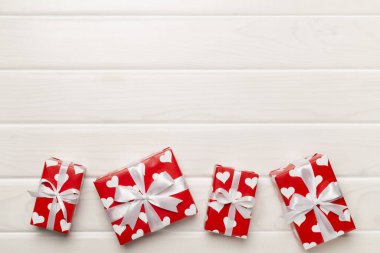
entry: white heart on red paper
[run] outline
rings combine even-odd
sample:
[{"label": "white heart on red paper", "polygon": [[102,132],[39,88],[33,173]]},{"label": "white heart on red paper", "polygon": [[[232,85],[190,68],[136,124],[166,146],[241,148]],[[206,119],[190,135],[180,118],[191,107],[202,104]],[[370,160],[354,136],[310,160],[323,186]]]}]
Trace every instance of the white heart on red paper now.
[{"label": "white heart on red paper", "polygon": [[220,232],[216,229],[214,230],[213,230],[210,232],[217,233],[219,234]]},{"label": "white heart on red paper", "polygon": [[171,222],[169,217],[165,216],[167,217],[163,217],[165,218],[162,220],[163,225],[166,226],[170,225],[170,221]]},{"label": "white heart on red paper", "polygon": [[227,228],[227,225],[229,221],[233,222],[232,223],[232,227],[235,227],[237,224],[235,220],[231,220],[228,218],[230,217],[225,217],[223,220],[223,222],[226,228]]},{"label": "white heart on red paper", "polygon": [[71,223],[69,223],[64,219],[63,218],[60,222],[61,229],[62,231],[66,231],[70,229],[71,225]]},{"label": "white heart on red paper", "polygon": [[302,223],[306,220],[306,216],[304,215],[298,215],[294,220],[294,224],[295,222],[298,226],[302,225]]},{"label": "white heart on red paper", "polygon": [[317,186],[323,181],[323,177],[320,175],[319,175],[315,177],[316,186]]},{"label": "white heart on red paper", "polygon": [[245,180],[245,184],[249,186],[250,188],[254,189],[254,188],[257,184],[258,178],[256,177],[252,177],[254,178],[246,178]]},{"label": "white heart on red paper", "polygon": [[220,172],[219,171],[216,175],[216,178],[222,182],[224,183],[229,179],[230,175],[231,174],[227,171],[223,172],[224,173]]},{"label": "white heart on red paper", "polygon": [[293,187],[285,188],[286,187],[282,188],[280,189],[282,190],[280,190],[283,196],[284,196],[288,199],[294,194],[295,190]]},{"label": "white heart on red paper", "polygon": [[50,167],[58,165],[58,161],[56,160],[49,160],[51,159],[45,161],[46,167]]},{"label": "white heart on red paper", "polygon": [[323,155],[323,156],[319,158],[316,160],[316,164],[320,166],[327,166],[328,164],[328,157],[325,155]]},{"label": "white heart on red paper", "polygon": [[191,204],[185,211],[185,215],[188,216],[190,216],[196,214],[197,209],[196,208],[195,204]]},{"label": "white heart on red paper", "polygon": [[101,198],[101,200],[103,204],[103,206],[107,209],[112,205],[114,201],[112,197],[107,197],[109,198]]},{"label": "white heart on red paper", "polygon": [[126,227],[126,226],[117,225],[113,225],[113,228],[114,230],[119,236],[125,231]]},{"label": "white heart on red paper", "polygon": [[318,224],[312,226],[312,231],[315,233],[320,233],[320,231],[321,233],[320,228]]},{"label": "white heart on red paper", "polygon": [[37,212],[33,212],[32,216],[32,220],[33,224],[37,224],[42,223],[46,220],[45,219],[44,217],[39,215]]},{"label": "white heart on red paper", "polygon": [[114,188],[118,186],[119,182],[119,180],[117,176],[112,176],[112,178],[106,182],[107,187],[110,188]]},{"label": "white heart on red paper", "polygon": [[145,223],[147,223],[148,220],[147,219],[146,213],[142,212],[139,214],[139,219],[140,219]]},{"label": "white heart on red paper", "polygon": [[[56,213],[58,213],[60,209],[60,207],[57,203],[56,208]],[[47,207],[50,211],[51,207],[52,203],[49,203]]]},{"label": "white heart on red paper", "polygon": [[[63,183],[61,184],[64,184],[69,178],[68,174],[65,174],[64,177]],[[54,178],[58,183],[58,181],[59,173],[55,175]]]},{"label": "white heart on red paper", "polygon": [[289,171],[289,175],[292,177],[301,177],[301,174],[299,169],[293,169]]},{"label": "white heart on red paper", "polygon": [[315,242],[311,242],[309,243],[304,243],[303,246],[306,250],[316,246],[317,244]]},{"label": "white heart on red paper", "polygon": [[247,239],[247,236],[245,235],[241,235],[243,236],[236,236],[242,239]]},{"label": "white heart on red paper", "polygon": [[341,230],[337,232],[336,233],[337,236],[341,236],[341,235],[345,234],[345,232]]},{"label": "white heart on red paper", "polygon": [[351,220],[351,216],[349,210],[345,210],[343,213],[343,217],[339,217],[339,220],[342,221],[349,221]]},{"label": "white heart on red paper", "polygon": [[171,163],[172,159],[172,155],[171,151],[167,150],[164,154],[160,156],[160,161],[163,163]]},{"label": "white heart on red paper", "polygon": [[138,239],[139,238],[143,236],[144,235],[144,231],[141,229],[139,229],[135,232],[137,233],[132,234],[132,240]]},{"label": "white heart on red paper", "polygon": [[74,169],[76,176],[77,174],[81,174],[85,171],[84,170],[81,166],[75,165],[74,164]]}]

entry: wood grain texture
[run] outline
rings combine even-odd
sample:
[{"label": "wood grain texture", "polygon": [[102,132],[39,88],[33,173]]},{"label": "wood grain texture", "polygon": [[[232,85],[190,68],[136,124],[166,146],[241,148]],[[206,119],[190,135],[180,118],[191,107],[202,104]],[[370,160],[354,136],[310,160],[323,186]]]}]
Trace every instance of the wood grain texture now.
[{"label": "wood grain texture", "polygon": [[[27,190],[31,190],[36,189],[39,179],[14,179],[10,180],[4,179],[0,180],[0,201],[4,204],[0,211],[0,232],[20,232],[35,231],[35,227],[29,225],[34,203],[34,199],[27,194]],[[338,180],[344,194],[358,230],[363,231],[367,231],[380,230],[380,203],[372,201],[380,194],[380,178],[371,179],[367,178],[358,179],[354,178],[340,178]],[[260,178],[256,199],[257,199],[255,207],[250,231],[290,231],[290,227],[281,217],[283,213],[280,200],[277,195],[277,191],[268,177]],[[79,205],[73,221],[72,231],[113,231],[99,198],[92,183],[94,179],[87,179],[82,189],[82,193]],[[188,219],[166,228],[165,230],[174,231],[202,232],[203,228],[211,183],[211,178],[187,178],[187,182],[200,212],[194,218]]]},{"label": "wood grain texture", "polygon": [[360,1],[350,0],[290,0],[286,1],[264,0],[237,0],[233,1],[225,0],[163,0],[158,2],[154,0],[126,1],[120,0],[111,0],[107,1],[97,0],[80,0],[82,1],[70,0],[63,1],[55,0],[35,0],[32,2],[24,0],[2,0],[0,3],[0,14],[5,15],[56,14],[87,14],[96,15],[115,14],[119,15],[123,14],[134,15],[253,15],[284,14],[314,15],[317,14],[380,14],[380,6],[379,1],[373,0],[364,0]]},{"label": "wood grain texture", "polygon": [[158,124],[123,124],[109,125],[105,124],[85,125],[40,125],[0,125],[0,152],[2,156],[0,163],[0,177],[39,177],[45,160],[51,156],[78,162],[88,167],[88,176],[100,176],[108,171],[122,167],[131,162],[142,158],[167,146],[171,146],[185,175],[192,176],[209,176],[216,163],[254,170],[263,175],[267,175],[270,170],[280,167],[292,161],[317,152],[329,155],[335,171],[338,176],[380,176],[378,153],[380,142],[380,130],[378,124],[366,125],[362,124],[356,125],[272,124],[253,125],[249,124]]},{"label": "wood grain texture", "polygon": [[6,17],[2,16],[0,22],[0,69],[157,69],[289,69],[376,68],[380,68],[380,17],[226,17],[57,17]]},{"label": "wood grain texture", "polygon": [[[131,252],[129,253],[151,251],[175,253],[181,252],[185,253],[200,252],[230,252],[236,250],[247,252],[270,252],[301,253],[305,252],[291,232],[251,232],[247,240],[243,240],[235,238],[228,238],[204,232],[192,232],[160,231],[153,235],[143,237],[136,241],[126,246],[120,246],[117,241],[115,235],[111,232],[103,232],[85,233],[77,232],[65,237],[51,232],[42,231],[33,233],[4,233],[0,234],[0,245],[11,252],[20,252],[25,250],[25,245],[27,245],[28,250],[33,252],[50,253],[53,248],[56,253],[76,252],[74,253],[85,252]],[[312,252],[318,252],[351,253],[364,252],[373,253],[377,252],[380,232],[353,232],[338,239],[331,241],[312,250]]]},{"label": "wood grain texture", "polygon": [[190,122],[260,123],[309,122],[380,122],[380,106],[379,102],[380,92],[380,71],[20,71],[0,71],[0,99],[0,123],[26,123],[53,122],[57,123],[116,122],[167,122]]}]

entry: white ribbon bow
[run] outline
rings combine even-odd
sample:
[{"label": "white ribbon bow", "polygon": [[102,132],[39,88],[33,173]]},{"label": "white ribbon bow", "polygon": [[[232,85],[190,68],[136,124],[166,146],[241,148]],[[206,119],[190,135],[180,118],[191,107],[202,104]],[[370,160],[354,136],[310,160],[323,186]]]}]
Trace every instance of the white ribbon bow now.
[{"label": "white ribbon bow", "polygon": [[347,206],[331,203],[338,199],[342,198],[342,194],[339,187],[336,182],[331,182],[317,197],[317,184],[313,170],[309,161],[306,160],[300,167],[296,167],[293,169],[299,170],[302,179],[309,191],[309,194],[305,197],[297,193],[293,194],[288,207],[290,211],[284,215],[285,219],[290,223],[304,220],[304,216],[311,211],[314,211],[320,231],[324,240],[327,241],[334,239],[338,236],[325,214],[332,212],[339,216],[342,220],[344,217],[344,210],[347,209]]},{"label": "white ribbon bow", "polygon": [[225,205],[230,205],[227,218],[227,221],[225,225],[226,229],[225,231],[225,235],[231,236],[234,225],[235,219],[236,211],[238,211],[244,219],[250,219],[252,209],[254,205],[255,198],[251,196],[246,196],[242,197],[240,192],[237,191],[239,183],[241,176],[241,171],[235,170],[230,190],[228,191],[222,188],[217,188],[213,194],[212,193],[211,199],[215,201],[209,203],[209,206],[219,213]]},{"label": "white ribbon bow", "polygon": [[123,226],[129,225],[133,230],[135,226],[143,205],[144,207],[149,227],[152,232],[160,229],[165,226],[156,212],[152,205],[156,206],[169,211],[177,213],[177,205],[183,200],[170,196],[188,189],[182,176],[174,180],[167,172],[160,173],[154,180],[147,191],[145,189],[144,177],[145,173],[145,165],[141,163],[137,166],[129,168],[130,174],[136,184],[138,190],[131,186],[117,186],[114,198],[115,201],[123,204],[108,209],[107,212],[112,222],[123,218],[120,225]]},{"label": "white ribbon bow", "polygon": [[241,214],[244,219],[249,219],[251,215],[251,209],[253,208],[254,204],[254,197],[250,196],[246,196],[242,197],[237,191],[230,190],[229,192],[224,189],[220,188],[218,188],[215,192],[211,198],[211,199],[216,201],[210,203],[209,206],[211,207],[218,212],[226,205],[230,204],[234,206],[239,213]]},{"label": "white ribbon bow", "polygon": [[60,169],[58,176],[57,187],[55,187],[53,183],[46,179],[41,179],[40,182],[39,187],[37,192],[29,191],[30,195],[34,197],[47,198],[52,198],[53,200],[51,204],[50,210],[48,218],[47,227],[49,229],[54,229],[55,218],[59,206],[62,211],[64,219],[67,220],[67,212],[65,202],[73,204],[77,203],[79,197],[80,191],[74,188],[71,188],[61,192],[61,189],[65,182],[65,177],[67,169],[69,164],[63,162]]}]

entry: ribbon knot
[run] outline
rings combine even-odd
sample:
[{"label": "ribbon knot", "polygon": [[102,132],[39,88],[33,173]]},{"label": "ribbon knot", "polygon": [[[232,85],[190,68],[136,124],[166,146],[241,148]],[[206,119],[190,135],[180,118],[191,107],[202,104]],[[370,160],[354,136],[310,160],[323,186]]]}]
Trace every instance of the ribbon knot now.
[{"label": "ribbon knot", "polygon": [[309,192],[305,197],[297,193],[293,194],[293,195],[288,206],[289,211],[284,216],[288,223],[294,222],[297,224],[300,220],[302,224],[306,214],[313,211],[315,214],[320,231],[324,241],[328,241],[337,237],[337,234],[325,214],[332,212],[339,216],[340,218],[344,218],[344,210],[347,209],[347,206],[331,203],[343,197],[339,187],[336,182],[331,182],[317,197],[317,182],[312,168],[310,162],[303,162],[301,166],[297,168],[297,164],[294,169],[299,170],[301,177]]},{"label": "ribbon knot", "polygon": [[59,209],[56,209],[59,207],[63,213],[63,217],[67,220],[67,212],[65,202],[73,204],[76,204],[79,198],[80,191],[74,188],[71,188],[61,192],[62,187],[66,181],[65,180],[66,172],[70,164],[69,162],[62,162],[59,172],[57,182],[57,187],[55,187],[53,183],[46,179],[41,179],[39,185],[38,192],[28,191],[30,195],[34,197],[45,198],[50,198],[54,200],[52,201],[48,218],[47,227],[49,229],[53,229],[55,221],[56,214]]},{"label": "ribbon knot", "polygon": [[145,165],[142,163],[128,169],[136,187],[117,185],[114,200],[122,204],[113,207],[107,210],[110,220],[113,222],[122,218],[121,226],[129,225],[133,230],[141,212],[142,206],[144,207],[149,227],[152,232],[160,229],[165,226],[153,207],[154,206],[176,213],[178,212],[177,207],[183,200],[170,196],[188,189],[182,177],[174,179],[166,172],[160,173],[154,180],[146,192],[144,179],[145,173]]}]

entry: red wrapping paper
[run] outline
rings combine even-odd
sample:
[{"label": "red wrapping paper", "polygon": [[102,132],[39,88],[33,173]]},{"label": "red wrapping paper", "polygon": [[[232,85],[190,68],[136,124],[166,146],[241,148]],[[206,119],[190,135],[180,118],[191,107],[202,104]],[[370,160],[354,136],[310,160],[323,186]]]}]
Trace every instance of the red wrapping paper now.
[{"label": "red wrapping paper", "polygon": [[[135,170],[144,172],[143,179],[145,186],[145,191],[148,192],[152,188],[154,181],[158,179],[159,175],[169,175],[173,180],[177,181],[184,178],[175,157],[170,147],[143,159],[139,162],[135,163],[116,171],[110,173],[97,179],[94,183],[106,211],[110,219],[116,235],[121,245],[153,232],[149,223],[146,206],[142,205],[138,212],[138,217],[133,228],[130,224],[122,224],[124,217],[112,221],[109,211],[118,206],[126,205],[126,203],[116,201],[116,188],[135,190],[135,195],[143,195],[142,191],[138,189],[136,182],[131,175],[131,171]],[[181,202],[176,206],[177,212],[172,211],[162,208],[150,203],[154,213],[156,213],[161,221],[161,228],[196,214],[198,212],[196,206],[189,190],[185,182],[183,181],[185,189],[175,194],[168,194],[174,198]],[[137,199],[130,202],[138,203]]]},{"label": "red wrapping paper", "polygon": [[[34,208],[30,224],[39,227],[60,232],[66,234],[68,234],[71,227],[71,224],[77,203],[69,203],[63,200],[63,203],[67,212],[67,219],[65,219],[62,209],[57,203],[57,205],[55,217],[49,217],[54,199],[47,197],[36,197]],[[56,158],[51,158],[46,160],[41,178],[41,180],[48,181],[56,188],[57,188],[60,169],[64,173],[61,179],[63,183],[59,191],[60,194],[72,190],[78,191],[77,198],[79,198],[79,193],[84,177],[86,169],[84,166],[70,162],[63,161]],[[47,186],[47,188],[52,189],[48,182],[40,184]],[[49,219],[51,219],[51,227],[48,227]]]},{"label": "red wrapping paper", "polygon": [[[257,173],[249,171],[239,171],[230,167],[224,167],[220,165],[216,165],[213,177],[212,191],[208,206],[205,224],[205,230],[229,236],[233,236],[246,239],[248,234],[251,219],[252,207],[246,209],[250,213],[249,217],[245,218],[236,210],[230,210],[232,203],[225,204],[219,211],[212,207],[217,201],[213,197],[218,189],[223,189],[227,191],[231,194],[233,190],[233,183],[238,192],[235,196],[235,199],[241,197],[247,197],[252,199],[252,206],[254,203],[254,199],[257,187],[257,184],[259,176]],[[229,230],[227,227],[229,218],[232,225]],[[228,216],[232,213],[233,220]],[[233,200],[233,195],[230,195]]]},{"label": "red wrapping paper", "polygon": [[[270,172],[270,175],[277,186],[284,204],[288,207],[292,199],[295,194],[299,194],[311,200],[310,192],[301,175],[302,168],[305,168],[305,164],[310,167],[315,177],[316,191],[316,197],[321,199],[321,193],[327,190],[331,183],[340,191],[335,175],[327,156],[320,154],[316,154],[310,157],[296,161],[282,168]],[[355,226],[344,198],[343,194],[335,200],[329,202],[343,206],[341,216],[333,212],[326,212],[320,204],[315,205],[321,212],[317,212],[326,218],[327,225],[332,227],[335,232],[334,238],[324,238],[321,232],[321,222],[317,223],[317,214],[312,210],[307,213],[304,217],[300,216],[298,219],[291,223],[296,235],[299,239],[305,249],[309,249],[347,233],[355,229]],[[291,210],[286,208],[287,212]]]}]

